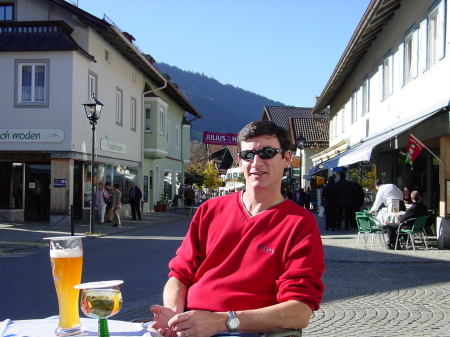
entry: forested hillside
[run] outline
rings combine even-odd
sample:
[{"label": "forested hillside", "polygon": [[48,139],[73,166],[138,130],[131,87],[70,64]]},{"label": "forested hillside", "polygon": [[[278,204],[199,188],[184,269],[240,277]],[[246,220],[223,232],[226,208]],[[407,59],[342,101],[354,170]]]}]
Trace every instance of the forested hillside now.
[{"label": "forested hillside", "polygon": [[168,74],[173,84],[179,85],[179,89],[204,118],[192,121],[193,138],[200,140],[198,137],[204,131],[208,131],[237,133],[243,126],[252,121],[261,119],[263,107],[267,105],[274,106],[284,106],[283,103],[274,101],[250,91],[246,90],[227,84],[223,84],[213,78],[201,74],[183,70],[175,66],[171,66],[164,63],[155,63],[154,65],[163,73]]}]

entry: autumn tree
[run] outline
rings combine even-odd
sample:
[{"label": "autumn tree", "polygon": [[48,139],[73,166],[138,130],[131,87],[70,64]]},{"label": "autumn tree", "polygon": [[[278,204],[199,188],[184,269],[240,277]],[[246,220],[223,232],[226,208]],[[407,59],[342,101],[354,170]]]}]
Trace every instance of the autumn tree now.
[{"label": "autumn tree", "polygon": [[222,182],[219,176],[218,177],[218,172],[215,167],[213,162],[212,161],[207,164],[207,165],[204,171],[203,176],[203,185],[208,187],[212,190],[222,186]]}]

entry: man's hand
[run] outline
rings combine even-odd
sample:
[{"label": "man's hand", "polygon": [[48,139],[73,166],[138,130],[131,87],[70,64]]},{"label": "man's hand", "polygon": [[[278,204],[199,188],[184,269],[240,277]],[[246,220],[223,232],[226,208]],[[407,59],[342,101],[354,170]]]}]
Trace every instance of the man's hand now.
[{"label": "man's hand", "polygon": [[176,333],[170,328],[168,323],[171,318],[175,316],[175,312],[168,308],[158,305],[154,305],[150,307],[150,309],[154,316],[153,322],[149,326],[149,327],[157,330],[162,336],[167,337],[175,337]]},{"label": "man's hand", "polygon": [[227,331],[226,324],[228,314],[226,313],[203,311],[188,311],[174,316],[174,317],[169,320],[168,325],[172,330],[176,332],[179,337],[200,337],[209,337],[221,332]]}]

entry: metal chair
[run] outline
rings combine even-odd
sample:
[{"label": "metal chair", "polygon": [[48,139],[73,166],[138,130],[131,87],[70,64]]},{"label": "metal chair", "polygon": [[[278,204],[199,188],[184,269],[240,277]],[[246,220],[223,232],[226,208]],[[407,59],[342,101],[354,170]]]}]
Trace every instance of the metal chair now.
[{"label": "metal chair", "polygon": [[[385,241],[383,233],[383,226],[376,222],[372,216],[364,215],[356,216],[356,220],[358,228],[358,235],[356,248],[359,248],[360,237],[362,233],[364,236],[366,249],[367,247],[367,235],[372,235],[371,244],[371,248],[373,251],[373,246],[375,239],[375,235],[378,235],[382,247]],[[383,242],[381,241],[383,237]]]},{"label": "metal chair", "polygon": [[432,232],[434,236],[436,236],[435,223],[436,217],[435,215],[436,211],[434,210],[429,210],[428,212],[427,219],[425,227],[425,229],[427,228],[431,228],[431,232]]},{"label": "metal chair", "polygon": [[[407,235],[407,240],[405,246],[406,249],[408,246],[409,240],[410,238],[414,251],[416,250],[414,240],[415,242],[415,236],[419,236],[419,237],[428,251],[428,246],[426,241],[426,235],[424,232],[427,219],[427,215],[422,217],[419,217],[407,220],[401,223],[397,231],[397,237],[395,246],[395,250],[397,250],[400,235],[405,234]],[[406,225],[410,226],[412,223],[411,229],[407,229],[401,228]]]}]

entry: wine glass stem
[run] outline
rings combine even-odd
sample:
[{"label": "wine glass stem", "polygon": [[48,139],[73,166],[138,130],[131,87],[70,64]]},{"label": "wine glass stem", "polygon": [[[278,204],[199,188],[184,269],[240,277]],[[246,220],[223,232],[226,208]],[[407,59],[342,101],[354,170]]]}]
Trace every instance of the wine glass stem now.
[{"label": "wine glass stem", "polygon": [[110,337],[109,331],[108,328],[107,320],[105,319],[99,319],[99,325],[98,323],[99,331],[99,337]]}]

